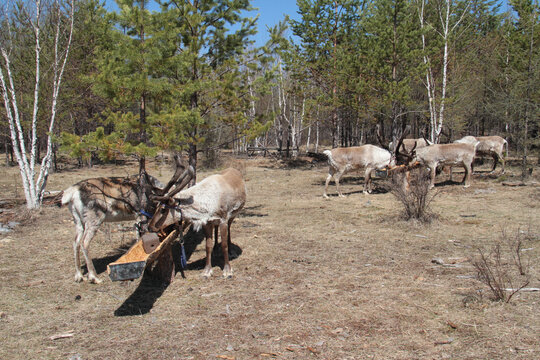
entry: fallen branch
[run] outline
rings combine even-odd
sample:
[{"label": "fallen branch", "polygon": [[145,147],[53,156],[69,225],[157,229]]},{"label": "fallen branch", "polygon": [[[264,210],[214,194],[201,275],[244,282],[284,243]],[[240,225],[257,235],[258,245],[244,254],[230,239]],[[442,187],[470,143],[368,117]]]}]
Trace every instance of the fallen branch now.
[{"label": "fallen branch", "polygon": [[505,186],[517,187],[520,186],[525,186],[527,185],[523,182],[502,182],[502,185]]},{"label": "fallen branch", "polygon": [[522,292],[522,291],[529,292],[536,292],[540,291],[540,288],[515,288],[517,289],[511,288],[505,288],[504,291],[515,292],[519,291]]},{"label": "fallen branch", "polygon": [[56,340],[60,339],[69,338],[74,336],[73,330],[72,330],[62,334],[57,334],[49,337],[50,340]]},{"label": "fallen branch", "polygon": [[446,340],[438,341],[434,342],[435,345],[439,345],[450,344],[455,340],[452,338],[450,338]]}]

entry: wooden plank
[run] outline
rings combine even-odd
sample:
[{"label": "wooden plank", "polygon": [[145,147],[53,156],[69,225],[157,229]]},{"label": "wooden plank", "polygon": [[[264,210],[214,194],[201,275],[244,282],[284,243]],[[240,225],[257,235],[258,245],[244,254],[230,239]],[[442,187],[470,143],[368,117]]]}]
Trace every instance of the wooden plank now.
[{"label": "wooden plank", "polygon": [[139,241],[134,245],[121,257],[114,262],[109,265],[124,263],[143,261],[146,261],[149,255],[144,250],[143,246],[142,241]]}]

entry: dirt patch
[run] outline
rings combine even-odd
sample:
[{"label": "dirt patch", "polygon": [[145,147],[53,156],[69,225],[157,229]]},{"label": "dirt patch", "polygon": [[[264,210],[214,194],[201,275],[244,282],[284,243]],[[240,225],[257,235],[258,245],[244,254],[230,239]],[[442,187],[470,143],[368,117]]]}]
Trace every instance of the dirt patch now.
[{"label": "dirt patch", "polygon": [[[529,259],[530,287],[540,287],[539,191],[537,186],[506,187],[492,177],[477,176],[467,190],[457,183],[446,183],[443,174],[437,178],[437,194],[431,206],[439,219],[428,226],[398,220],[402,205],[391,194],[383,191],[367,196],[361,194],[363,179],[354,173],[342,183],[345,198],[322,199],[326,167],[307,164],[284,164],[275,160],[243,160],[248,194],[247,206],[231,228],[236,257],[231,263],[235,273],[233,279],[222,279],[219,267],[209,281],[200,277],[204,252],[200,234],[190,234],[186,242],[188,269],[167,287],[147,279],[113,284],[106,275],[106,264],[119,257],[135,239],[131,223],[105,224],[93,240],[91,250],[102,284],[75,283],[72,241],[76,231],[66,208],[45,207],[8,234],[0,235],[0,335],[4,338],[0,359],[299,359],[303,358],[344,359],[382,358],[387,359],[434,358],[463,359],[531,359],[540,357],[539,292],[517,293],[510,304],[490,302],[487,288],[475,279],[475,271],[469,260],[477,247],[489,247],[502,231],[527,231],[524,255]],[[118,176],[137,173],[136,163],[68,171],[51,175],[49,190],[61,190],[81,179],[98,176]],[[0,183],[6,197],[14,198],[17,169],[11,168]],[[150,165],[149,171],[165,181],[172,173],[168,165]],[[375,179],[375,187],[383,189],[382,179]],[[212,172],[199,172],[199,180]],[[328,192],[335,195],[335,186],[331,185]],[[506,178],[512,178],[512,168]]]}]

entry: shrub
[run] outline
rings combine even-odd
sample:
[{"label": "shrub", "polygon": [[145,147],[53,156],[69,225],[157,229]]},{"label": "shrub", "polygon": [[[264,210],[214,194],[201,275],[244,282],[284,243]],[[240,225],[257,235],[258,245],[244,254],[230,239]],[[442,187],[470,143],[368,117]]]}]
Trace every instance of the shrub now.
[{"label": "shrub", "polygon": [[528,271],[528,261],[524,260],[522,255],[524,235],[519,229],[515,236],[511,236],[503,229],[501,239],[495,242],[489,252],[478,248],[478,257],[472,262],[477,272],[477,279],[488,286],[495,301],[503,301],[508,303],[514,295],[529,284]]},{"label": "shrub", "polygon": [[430,211],[429,206],[436,194],[429,195],[430,180],[431,182],[429,171],[423,167],[416,167],[407,172],[402,168],[391,171],[390,178],[390,192],[401,202],[404,207],[404,218],[407,220],[414,219],[426,223],[431,222],[436,215]]}]

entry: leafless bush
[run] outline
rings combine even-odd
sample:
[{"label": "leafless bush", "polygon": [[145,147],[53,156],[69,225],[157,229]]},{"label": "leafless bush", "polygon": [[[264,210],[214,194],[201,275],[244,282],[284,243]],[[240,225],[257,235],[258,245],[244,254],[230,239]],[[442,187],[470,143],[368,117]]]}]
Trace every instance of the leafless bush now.
[{"label": "leafless bush", "polygon": [[415,219],[425,223],[431,222],[436,215],[430,211],[429,206],[436,194],[429,194],[430,180],[430,176],[424,167],[417,167],[407,172],[402,169],[395,170],[391,172],[390,181],[390,192],[404,205],[404,216],[406,220]]},{"label": "leafless bush", "polygon": [[501,240],[497,240],[488,253],[479,248],[477,258],[472,262],[477,272],[478,280],[488,286],[492,294],[495,301],[503,301],[508,303],[514,295],[529,284],[528,271],[528,260],[524,259],[522,254],[523,248],[523,233],[518,229],[515,236],[511,236],[503,229]]}]

